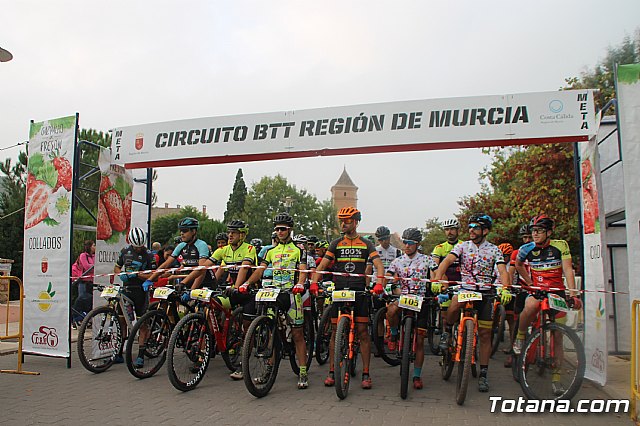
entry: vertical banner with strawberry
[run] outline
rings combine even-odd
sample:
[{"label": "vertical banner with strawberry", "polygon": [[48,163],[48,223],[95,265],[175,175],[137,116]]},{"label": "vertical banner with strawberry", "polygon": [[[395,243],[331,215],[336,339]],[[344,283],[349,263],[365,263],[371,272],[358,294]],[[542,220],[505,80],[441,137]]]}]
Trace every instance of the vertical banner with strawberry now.
[{"label": "vertical banner with strawberry", "polygon": [[[121,249],[127,245],[126,239],[131,223],[132,198],[134,182],[131,173],[121,165],[113,163],[110,149],[103,148],[100,153],[98,162],[101,173],[101,180],[99,192],[97,226],[96,257],[94,267],[96,274],[108,274],[113,272],[114,265]],[[108,284],[111,280],[110,276],[96,277],[94,282]],[[119,278],[115,278],[115,282],[119,282]]]},{"label": "vertical banner with strawberry", "polygon": [[605,226],[603,205],[598,188],[601,188],[600,169],[597,142],[596,137],[587,142],[580,143],[581,191],[583,234],[583,252],[584,262],[583,281],[586,292],[584,313],[585,327],[584,338],[586,357],[586,366],[585,377],[602,385],[606,384],[607,376],[607,361],[608,353],[607,330],[607,320],[604,293],[606,280],[605,275],[605,262],[606,248],[604,236]]},{"label": "vertical banner with strawberry", "polygon": [[69,284],[72,223],[71,219],[73,168],[76,143],[77,115],[30,124],[28,174],[26,186],[24,234],[24,265],[23,276],[25,291],[24,330],[23,348],[25,352],[61,357],[70,357],[69,322],[70,299]]}]

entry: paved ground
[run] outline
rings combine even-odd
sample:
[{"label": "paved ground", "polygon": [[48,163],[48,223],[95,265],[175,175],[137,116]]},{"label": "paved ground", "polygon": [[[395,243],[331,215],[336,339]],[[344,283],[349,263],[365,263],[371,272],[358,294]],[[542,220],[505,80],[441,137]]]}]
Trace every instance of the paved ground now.
[{"label": "paved ground", "polygon": [[[489,396],[498,395],[507,398],[516,398],[522,394],[518,384],[512,381],[509,370],[502,368],[503,354],[498,355],[490,369],[491,392],[480,395],[473,380],[464,406],[457,406],[454,399],[455,374],[448,383],[441,379],[436,357],[430,355],[425,362],[425,389],[418,391],[411,390],[407,401],[399,397],[399,370],[376,358],[372,362],[373,389],[365,392],[354,383],[347,400],[339,401],[333,388],[325,388],[322,383],[327,369],[313,364],[310,371],[310,388],[303,391],[296,390],[296,378],[292,373],[286,360],[282,363],[278,379],[271,393],[266,398],[256,399],[247,392],[243,382],[233,382],[227,377],[228,372],[220,358],[214,359],[205,378],[194,392],[182,393],[174,389],[169,382],[164,368],[154,377],[144,380],[133,378],[122,363],[97,376],[84,370],[74,352],[72,369],[67,369],[65,360],[30,356],[26,357],[25,369],[42,372],[40,376],[0,375],[0,425],[58,424],[71,425],[107,424],[112,425],[174,424],[190,425],[201,422],[225,424],[406,424],[505,425],[538,424],[549,421],[556,425],[597,425],[632,424],[627,414],[491,414]],[[607,395],[586,381],[577,398],[607,399]],[[15,369],[16,354],[0,356],[0,369]]]}]

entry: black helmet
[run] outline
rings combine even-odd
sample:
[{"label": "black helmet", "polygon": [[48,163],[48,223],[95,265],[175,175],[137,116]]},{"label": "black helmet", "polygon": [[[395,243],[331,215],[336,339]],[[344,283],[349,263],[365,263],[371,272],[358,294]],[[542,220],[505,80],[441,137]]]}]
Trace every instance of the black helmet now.
[{"label": "black helmet", "polygon": [[250,241],[250,244],[255,247],[261,247],[263,243],[261,239],[259,238],[255,238]]},{"label": "black helmet", "polygon": [[534,226],[543,228],[547,230],[554,230],[555,221],[546,215],[542,214],[532,218],[529,224],[529,229],[533,228]]},{"label": "black helmet", "polygon": [[318,242],[319,240],[319,238],[318,237],[314,235],[311,235],[307,238],[309,243],[314,243],[314,244]]},{"label": "black helmet", "polygon": [[273,220],[273,224],[274,226],[279,225],[285,225],[289,227],[293,227],[294,223],[293,218],[288,214],[290,213],[282,212],[276,215]]},{"label": "black helmet", "polygon": [[375,234],[376,238],[381,239],[391,238],[390,237],[391,233],[389,229],[385,226],[381,226],[376,229]]},{"label": "black helmet", "polygon": [[528,224],[524,224],[519,228],[519,232],[518,233],[520,237],[528,235],[531,235],[531,232]]},{"label": "black helmet", "polygon": [[199,223],[197,219],[190,217],[186,217],[182,219],[181,219],[179,223],[178,224],[178,229],[199,229]]},{"label": "black helmet", "polygon": [[227,225],[227,227],[228,231],[233,230],[238,230],[236,231],[247,233],[248,231],[248,226],[244,221],[240,220],[231,220]]},{"label": "black helmet", "polygon": [[486,229],[491,230],[493,222],[492,218],[488,215],[481,213],[476,213],[471,215],[469,219],[469,223],[476,223],[480,224],[483,229]]},{"label": "black helmet", "polygon": [[228,237],[226,233],[221,232],[221,233],[216,234],[215,239],[215,241],[223,241],[221,240],[227,241],[228,239]]},{"label": "black helmet", "polygon": [[402,239],[405,240],[409,240],[414,241],[419,244],[422,240],[422,235],[421,231],[416,228],[409,228],[405,230],[404,230],[402,235]]}]

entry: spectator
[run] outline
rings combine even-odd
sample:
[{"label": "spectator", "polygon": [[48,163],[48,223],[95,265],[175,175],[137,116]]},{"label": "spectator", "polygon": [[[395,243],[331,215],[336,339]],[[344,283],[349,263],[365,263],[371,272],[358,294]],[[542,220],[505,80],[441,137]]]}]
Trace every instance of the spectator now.
[{"label": "spectator", "polygon": [[87,312],[92,309],[93,301],[93,270],[95,258],[95,250],[96,246],[94,241],[87,239],[84,243],[84,250],[80,255],[72,267],[72,274],[74,277],[81,276],[81,278],[74,280],[78,287],[78,296],[73,307],[73,325],[83,319]]}]

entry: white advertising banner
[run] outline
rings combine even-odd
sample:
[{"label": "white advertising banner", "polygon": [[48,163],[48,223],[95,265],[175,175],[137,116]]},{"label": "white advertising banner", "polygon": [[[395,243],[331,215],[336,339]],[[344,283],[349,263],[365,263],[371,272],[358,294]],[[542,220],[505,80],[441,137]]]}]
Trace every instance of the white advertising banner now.
[{"label": "white advertising banner", "polygon": [[[130,172],[121,165],[113,163],[110,149],[103,148],[100,152],[98,163],[101,173],[100,191],[98,205],[95,270],[95,274],[107,274],[112,273],[121,249],[127,245],[126,238],[131,222],[132,199],[133,193],[133,179]],[[120,283],[119,277],[113,280],[111,276],[96,276],[94,281],[98,284]],[[93,300],[97,302],[104,299],[96,299],[97,291]]]},{"label": "white advertising banner", "polygon": [[638,254],[640,250],[640,119],[640,64],[618,65],[617,74],[618,115],[619,119],[618,128],[621,139],[624,181],[626,223],[630,302],[640,299],[640,262],[638,262]]},{"label": "white advertising banner", "polygon": [[31,353],[61,357],[70,357],[69,335],[70,287],[71,218],[73,165],[76,143],[77,115],[31,124],[28,148],[28,174],[26,186],[24,235],[24,257],[23,276],[25,295],[23,351]]},{"label": "white advertising banner", "polygon": [[391,152],[459,148],[498,145],[588,141],[595,133],[595,124],[593,94],[591,90],[575,90],[522,94],[382,103],[292,111],[192,119],[115,128],[113,134],[114,162],[125,163],[127,168],[139,168],[265,160],[270,159],[380,152]]},{"label": "white advertising banner", "polygon": [[607,321],[605,301],[605,279],[604,257],[606,253],[604,239],[605,224],[603,204],[598,189],[601,185],[597,141],[595,137],[588,142],[580,143],[582,221],[583,225],[583,244],[584,268],[583,275],[585,292],[585,326],[584,339],[586,362],[585,377],[604,386],[607,379],[607,361],[608,357],[607,336]]}]

